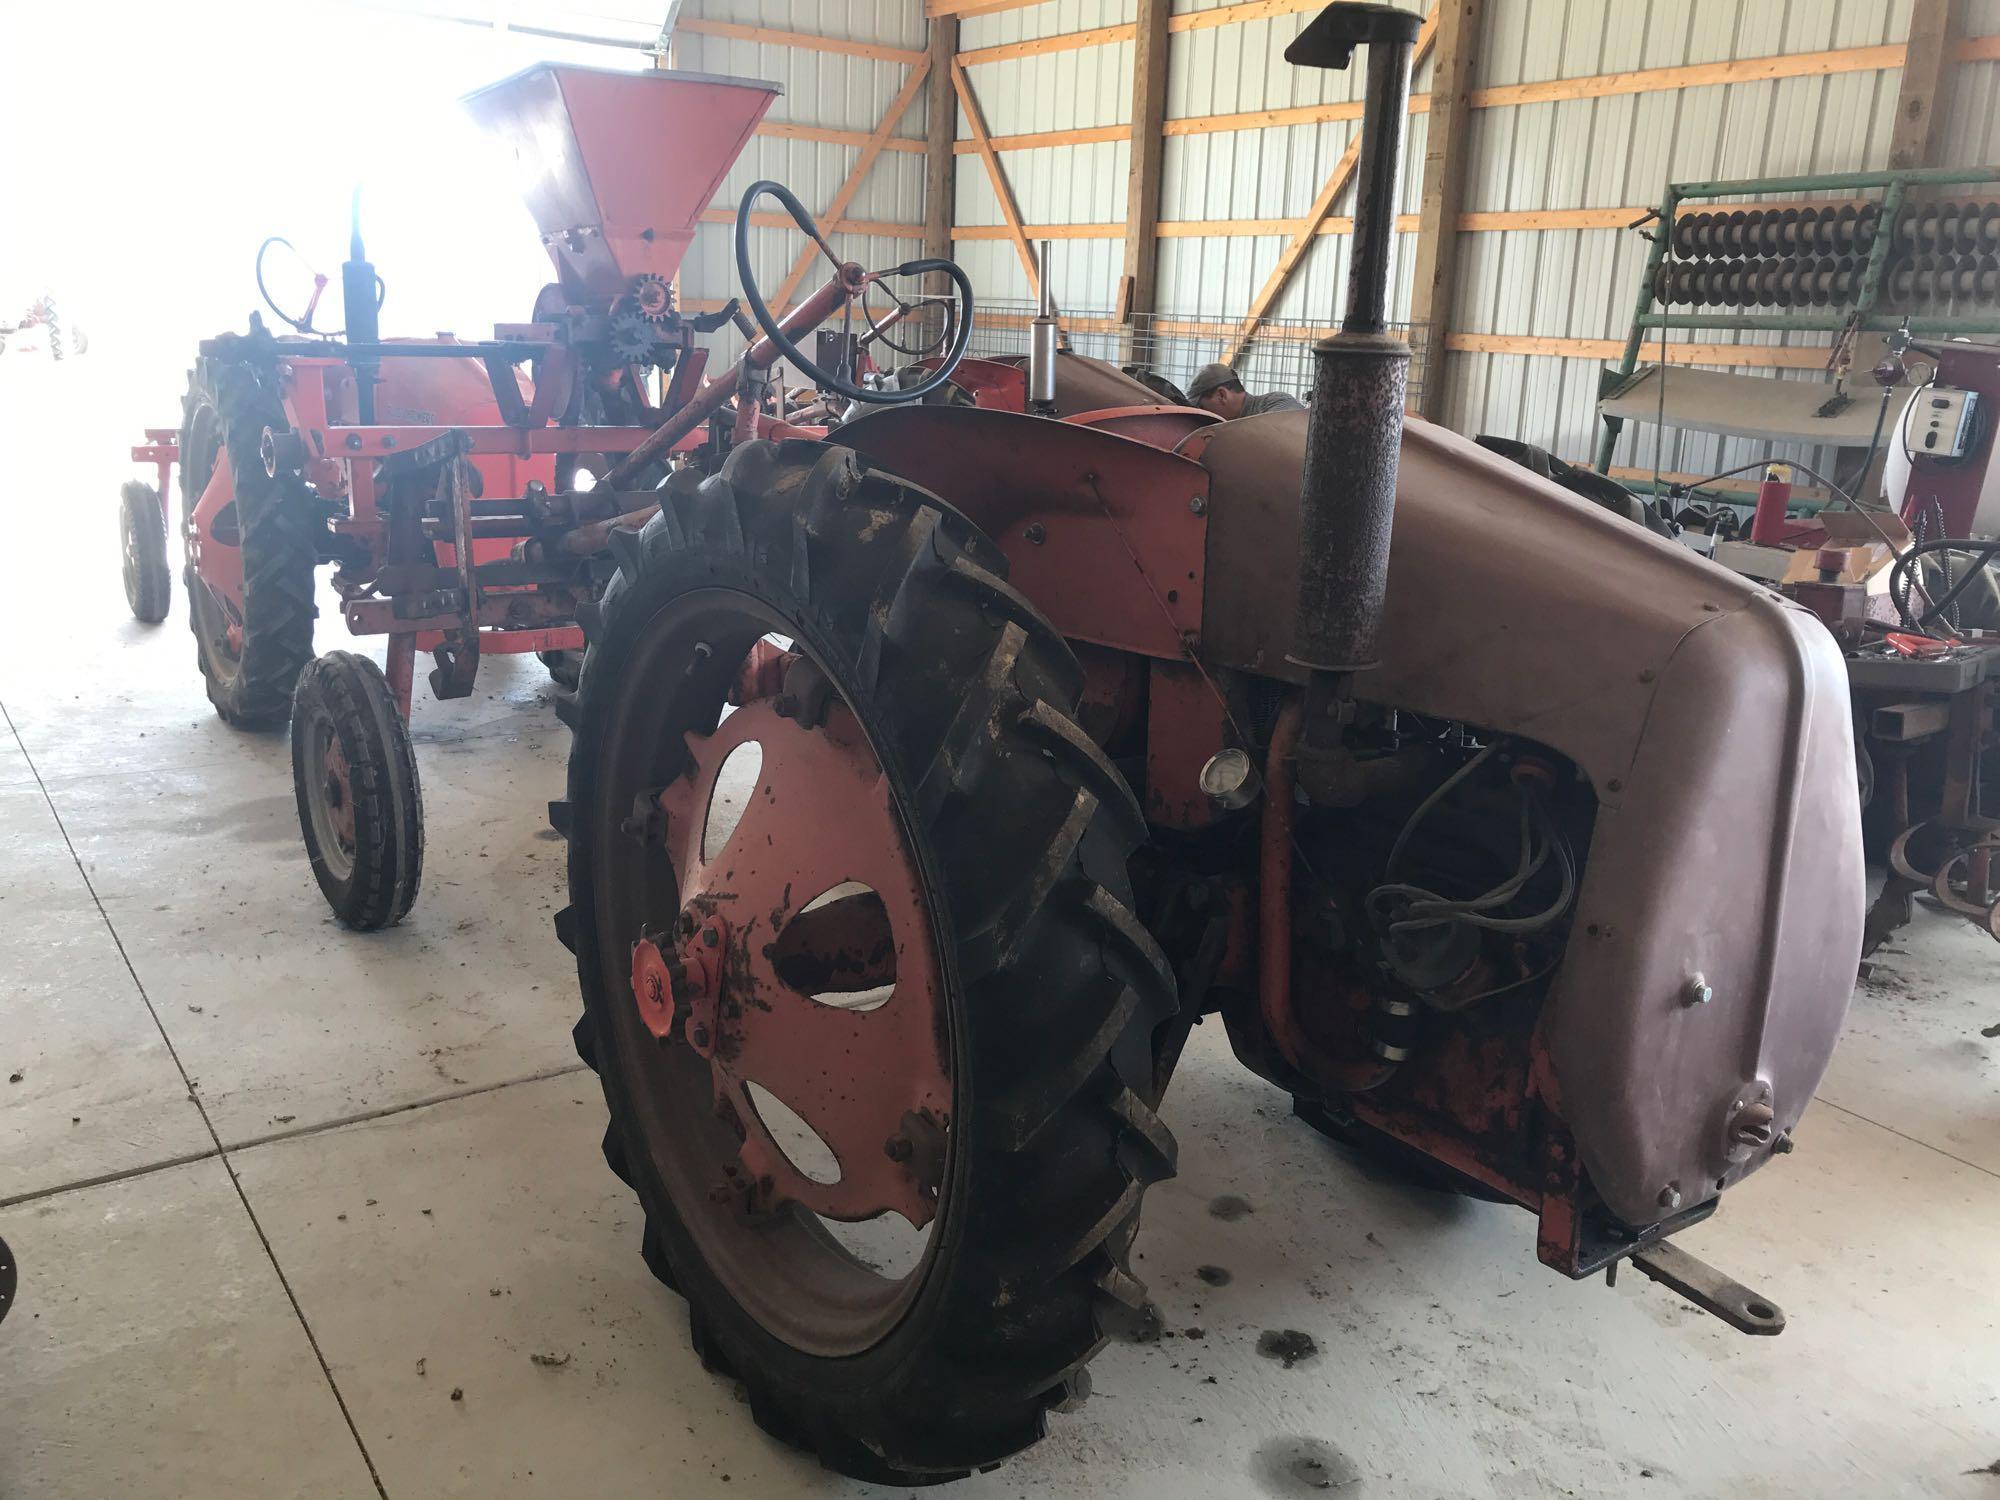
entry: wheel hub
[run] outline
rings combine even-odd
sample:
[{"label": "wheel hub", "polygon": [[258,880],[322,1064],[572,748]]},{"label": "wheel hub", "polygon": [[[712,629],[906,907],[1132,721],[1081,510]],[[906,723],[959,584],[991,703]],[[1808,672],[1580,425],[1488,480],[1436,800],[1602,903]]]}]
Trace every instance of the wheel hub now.
[{"label": "wheel hub", "polygon": [[322,758],[322,791],[326,805],[329,825],[343,852],[352,855],[357,846],[356,817],[352,796],[350,768],[337,733],[329,732]]},{"label": "wheel hub", "polygon": [[[716,1113],[740,1139],[740,1162],[724,1170],[760,1210],[790,1202],[827,1219],[857,1223],[892,1211],[920,1229],[936,1215],[952,1103],[942,989],[923,891],[886,775],[845,704],[813,698],[817,722],[807,723],[796,693],[746,702],[707,736],[688,736],[691,768],[656,796],[682,905],[666,931],[649,924],[631,952],[632,995],[643,1026],[664,1047],[686,1047],[708,1064]],[[811,1131],[839,1165],[836,1181],[800,1169],[760,1110],[761,1098],[775,1098]],[[706,858],[719,791],[747,798],[739,820]],[[754,743],[762,754],[753,786],[721,785],[733,753]]]}]

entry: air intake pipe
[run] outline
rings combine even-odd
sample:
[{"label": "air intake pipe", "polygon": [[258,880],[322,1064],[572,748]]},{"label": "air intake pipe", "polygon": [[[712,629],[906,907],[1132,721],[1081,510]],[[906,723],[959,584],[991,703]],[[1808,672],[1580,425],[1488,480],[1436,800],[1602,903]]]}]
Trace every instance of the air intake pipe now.
[{"label": "air intake pipe", "polygon": [[[1286,49],[1285,60],[1302,67],[1345,68],[1357,45],[1367,45],[1367,75],[1344,319],[1338,333],[1315,344],[1316,386],[1309,418],[1300,514],[1299,576],[1292,660],[1315,670],[1313,700],[1324,704],[1350,673],[1377,665],[1411,349],[1387,330],[1389,261],[1414,49],[1420,17],[1389,5],[1339,3],[1327,6]],[[1315,740],[1326,728],[1309,706],[1306,739]]]}]

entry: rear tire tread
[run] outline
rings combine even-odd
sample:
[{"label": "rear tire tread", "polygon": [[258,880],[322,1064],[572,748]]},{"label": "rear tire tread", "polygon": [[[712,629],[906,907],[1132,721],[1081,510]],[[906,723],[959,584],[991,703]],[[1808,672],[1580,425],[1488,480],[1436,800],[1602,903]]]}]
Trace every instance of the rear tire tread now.
[{"label": "rear tire tread", "polygon": [[[637,1166],[648,1266],[689,1295],[691,1336],[706,1365],[742,1379],[758,1425],[851,1476],[904,1485],[949,1479],[995,1464],[1041,1436],[1048,1408],[1073,1400],[1082,1366],[1146,1298],[1128,1263],[1142,1191],[1173,1171],[1173,1140],[1151,1109],[1151,1035],[1177,1008],[1171,971],[1128,909],[1125,864],[1145,829],[1130,789],[1071,722],[1083,675],[1062,637],[1000,574],[1006,565],[994,545],[947,505],[842,450],[811,442],[740,445],[716,477],[667,485],[659,514],[615,549],[618,565],[594,624],[570,765],[571,904],[567,936],[575,941],[587,1012],[576,1031],[579,1055],[602,1075],[613,1118],[605,1152],[615,1171]],[[783,1378],[753,1352],[763,1337],[700,1261],[648,1159],[614,1151],[613,1140],[643,1141],[593,1007],[616,1001],[624,955],[598,952],[592,844],[620,835],[591,821],[620,666],[647,619],[681,591],[727,586],[781,601],[843,654],[856,710],[876,726],[884,764],[900,768],[921,837],[934,850],[946,920],[964,950],[986,944],[991,969],[961,974],[967,1033],[960,1051],[982,1105],[959,1139],[970,1179],[950,1274],[926,1289],[928,1332],[884,1383],[861,1391],[842,1381]]]}]

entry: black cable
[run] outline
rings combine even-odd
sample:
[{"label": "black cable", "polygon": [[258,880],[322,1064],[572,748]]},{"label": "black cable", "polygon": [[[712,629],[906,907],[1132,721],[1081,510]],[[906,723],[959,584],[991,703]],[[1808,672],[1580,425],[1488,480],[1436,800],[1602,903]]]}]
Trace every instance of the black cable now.
[{"label": "black cable", "polygon": [[[1907,625],[1920,633],[1942,616],[2000,554],[2000,541],[1979,541],[1939,537],[1915,543],[1899,556],[1891,570],[1889,589]],[[1958,552],[1977,556],[1979,561],[1919,615],[1912,614],[1907,602],[1911,582],[1909,574],[1919,558],[1934,552]]]}]

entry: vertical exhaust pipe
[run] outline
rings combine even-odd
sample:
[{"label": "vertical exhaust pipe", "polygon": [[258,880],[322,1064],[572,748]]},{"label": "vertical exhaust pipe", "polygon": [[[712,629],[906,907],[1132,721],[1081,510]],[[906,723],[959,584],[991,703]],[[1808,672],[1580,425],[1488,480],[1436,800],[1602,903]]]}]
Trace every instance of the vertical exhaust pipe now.
[{"label": "vertical exhaust pipe", "polygon": [[[373,345],[380,342],[377,272],[366,256],[360,221],[361,188],[358,182],[353,189],[350,208],[350,246],[348,259],[342,264],[343,321],[348,344]],[[356,376],[358,418],[363,425],[372,425],[376,419],[375,388],[379,379],[380,359],[371,355],[350,360]]]},{"label": "vertical exhaust pipe", "polygon": [[[1387,332],[1388,271],[1418,15],[1385,4],[1329,4],[1286,49],[1285,60],[1302,67],[1346,68],[1358,44],[1369,48],[1344,318],[1338,333],[1315,344],[1316,384],[1309,420],[1301,504],[1297,615],[1291,659],[1314,670],[1317,701],[1327,703],[1347,674],[1377,666],[1410,356],[1409,345]],[[1306,737],[1310,743],[1326,732],[1309,701]]]},{"label": "vertical exhaust pipe", "polygon": [[1041,415],[1053,415],[1055,408],[1055,368],[1059,337],[1059,327],[1050,279],[1051,241],[1039,242],[1037,276],[1039,291],[1038,315],[1032,320],[1028,380],[1029,411]]}]

